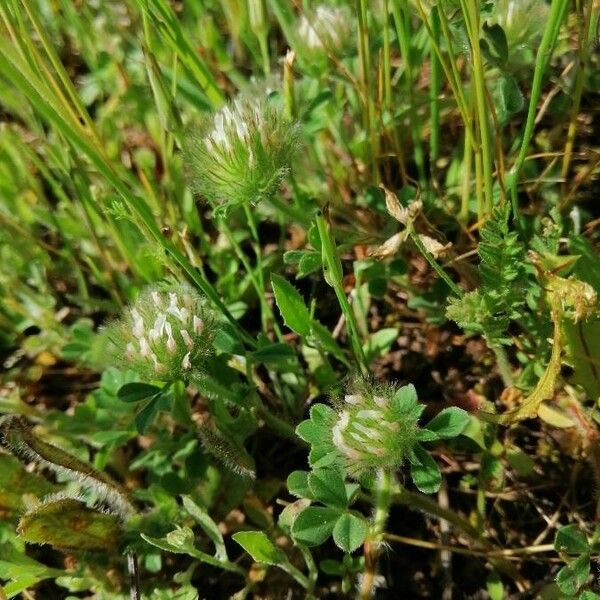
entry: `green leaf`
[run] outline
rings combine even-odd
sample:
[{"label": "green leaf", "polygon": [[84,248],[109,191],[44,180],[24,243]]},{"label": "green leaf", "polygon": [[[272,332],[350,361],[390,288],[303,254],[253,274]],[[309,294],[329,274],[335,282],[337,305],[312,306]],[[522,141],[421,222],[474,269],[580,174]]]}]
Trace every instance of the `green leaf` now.
[{"label": "green leaf", "polygon": [[581,555],[559,571],[556,578],[556,582],[561,591],[565,594],[570,596],[576,594],[580,587],[582,587],[586,582],[590,572],[590,555],[586,553]]},{"label": "green leaf", "polygon": [[426,426],[427,430],[435,433],[439,439],[448,439],[458,436],[465,428],[468,424],[470,420],[469,414],[463,409],[456,407],[450,407],[443,410],[434,417]]},{"label": "green leaf", "polygon": [[348,501],[344,480],[338,469],[327,469],[316,469],[308,475],[308,484],[312,493],[314,498],[326,505],[337,508],[346,508]]},{"label": "green leaf", "polygon": [[346,366],[350,367],[350,364],[344,353],[328,329],[316,320],[313,320],[311,328],[311,343],[315,342],[322,350],[329,353]]},{"label": "green leaf", "polygon": [[292,527],[292,535],[296,541],[310,546],[321,545],[332,533],[335,525],[340,515],[340,510],[328,507],[316,507],[310,506],[299,514]]},{"label": "green leaf", "polygon": [[291,360],[295,360],[295,354],[294,350],[290,345],[283,343],[274,343],[263,347],[251,354],[255,362],[278,366],[284,366]]},{"label": "green leaf", "polygon": [[313,499],[313,495],[309,487],[308,480],[308,472],[296,470],[289,474],[287,481],[287,487],[290,493],[291,494],[299,498],[306,498]]},{"label": "green leaf", "polygon": [[71,498],[60,498],[46,501],[24,514],[19,523],[18,530],[20,536],[27,542],[42,544],[49,544],[60,549],[89,550],[101,550],[108,551],[116,548],[119,542],[121,531],[119,520],[115,515],[101,512],[88,507],[81,501]]},{"label": "green leaf", "polygon": [[303,252],[298,265],[298,272],[296,276],[297,279],[300,279],[320,269],[322,263],[321,252]]},{"label": "green leaf", "polygon": [[486,582],[486,588],[490,598],[490,600],[502,600],[505,598],[504,587],[502,581],[499,576],[496,572],[493,572],[488,575]]},{"label": "green leaf", "polygon": [[518,447],[514,446],[506,450],[506,457],[509,464],[519,475],[525,477],[530,475],[534,472],[535,466],[535,462],[531,457]]},{"label": "green leaf", "polygon": [[13,457],[5,454],[0,454],[0,514],[16,516],[22,513],[25,507],[23,500],[23,495],[32,495],[38,497],[58,491],[58,487],[54,485],[44,478],[34,473],[27,472],[19,460]]},{"label": "green leaf", "polygon": [[309,336],[311,329],[311,320],[309,312],[302,297],[295,287],[282,277],[276,273],[272,273],[271,277],[271,281],[276,302],[282,317],[287,327],[298,334],[304,337]]},{"label": "green leaf", "polygon": [[409,459],[411,463],[411,476],[415,485],[421,492],[429,494],[437,492],[441,484],[441,474],[437,464],[429,453],[421,446],[418,443],[413,449],[413,451]]},{"label": "green leaf", "polygon": [[414,385],[410,384],[400,388],[393,397],[392,402],[394,410],[400,413],[404,413],[408,412],[417,404],[418,400],[417,393]]},{"label": "green leaf", "polygon": [[161,388],[149,384],[137,382],[127,383],[120,388],[117,393],[117,396],[121,401],[129,403],[137,402],[144,399],[154,396],[161,392]]},{"label": "green leaf", "polygon": [[290,533],[297,516],[309,506],[310,506],[311,500],[305,498],[301,498],[285,506],[285,507],[279,515],[278,524],[286,533]]},{"label": "green leaf", "polygon": [[223,537],[217,525],[205,510],[197,505],[190,496],[183,495],[182,498],[183,505],[186,510],[198,523],[206,534],[214,544],[216,549],[215,555],[217,559],[227,560],[227,553]]},{"label": "green leaf", "polygon": [[337,521],[333,530],[333,538],[337,546],[345,552],[348,553],[354,552],[364,541],[368,532],[368,524],[364,517],[360,517],[352,513],[344,513]]},{"label": "green leaf", "polygon": [[255,562],[273,565],[277,565],[287,562],[287,558],[283,552],[274,545],[264,532],[260,531],[243,531],[235,533],[232,537],[244,550],[250,554]]},{"label": "green leaf", "polygon": [[144,434],[148,429],[152,423],[156,415],[159,411],[159,404],[160,396],[154,396],[147,401],[140,409],[135,416],[134,420],[136,428],[139,434]]},{"label": "green leaf", "polygon": [[579,554],[589,552],[589,546],[586,535],[581,531],[577,525],[572,524],[562,527],[557,531],[554,542],[554,547],[557,552],[565,552],[568,554]]},{"label": "green leaf", "polygon": [[389,352],[391,347],[398,337],[398,328],[385,328],[379,330],[371,335],[365,344],[363,344],[363,349],[367,362],[371,362],[375,359]]},{"label": "green leaf", "polygon": [[587,590],[587,591],[582,592],[579,596],[578,600],[600,600],[600,595],[597,594],[591,591]]},{"label": "green leaf", "polygon": [[310,444],[318,444],[328,439],[329,435],[327,429],[323,426],[314,422],[313,420],[304,420],[296,428],[296,434],[305,441]]},{"label": "green leaf", "polygon": [[331,559],[326,559],[319,562],[319,567],[322,572],[326,574],[338,577],[342,577],[346,574],[347,570],[346,566],[342,563],[338,561]]},{"label": "green leaf", "polygon": [[505,32],[501,26],[497,23],[490,25],[483,23],[483,30],[484,38],[480,40],[481,49],[489,61],[498,66],[504,65],[508,59],[508,44]]}]

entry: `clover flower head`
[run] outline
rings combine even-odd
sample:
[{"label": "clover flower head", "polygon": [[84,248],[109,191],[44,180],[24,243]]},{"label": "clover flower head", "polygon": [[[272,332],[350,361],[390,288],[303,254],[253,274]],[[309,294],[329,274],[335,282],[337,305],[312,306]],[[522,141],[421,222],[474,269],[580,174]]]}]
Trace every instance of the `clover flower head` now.
[{"label": "clover flower head", "polygon": [[344,47],[351,35],[351,28],[349,24],[351,23],[350,14],[344,8],[319,5],[311,16],[303,14],[299,21],[297,32],[298,36],[308,50],[318,51],[331,50],[340,50]]},{"label": "clover flower head", "polygon": [[159,380],[164,381],[189,380],[200,372],[205,359],[211,352],[215,329],[215,318],[206,305],[204,299],[191,288],[187,286],[180,286],[169,290],[149,289],[142,293],[135,303],[128,308],[120,322],[109,329],[111,348],[115,362],[137,371],[142,378],[147,381]]},{"label": "clover flower head", "polygon": [[229,207],[246,203],[254,204],[273,197],[290,171],[291,161],[298,144],[299,131],[297,125],[287,120],[280,109],[267,99],[242,95],[221,109],[200,128],[199,134],[190,137],[187,150],[187,159],[196,191],[207,200],[219,211],[224,211]]},{"label": "clover flower head", "polygon": [[351,385],[344,398],[334,402],[334,408],[321,404],[315,405],[311,411],[311,419],[300,424],[296,433],[312,445],[311,460],[313,467],[323,461],[323,457],[342,466],[350,477],[358,479],[363,475],[381,468],[398,468],[418,441],[418,421],[424,407],[418,403],[415,388],[411,385],[398,388],[392,385],[382,386],[360,380]]}]

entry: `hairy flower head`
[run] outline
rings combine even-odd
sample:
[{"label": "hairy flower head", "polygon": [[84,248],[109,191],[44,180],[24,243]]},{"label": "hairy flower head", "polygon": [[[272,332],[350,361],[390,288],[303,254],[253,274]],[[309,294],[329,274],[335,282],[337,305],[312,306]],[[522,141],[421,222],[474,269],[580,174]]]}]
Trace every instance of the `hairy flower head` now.
[{"label": "hairy flower head", "polygon": [[212,351],[212,343],[215,332],[215,318],[202,297],[188,286],[179,286],[168,290],[148,289],[128,308],[120,321],[109,329],[110,350],[115,363],[134,370],[146,381],[159,380],[163,381],[188,380],[201,371],[204,360]]},{"label": "hairy flower head", "polygon": [[311,412],[311,420],[303,422],[298,428],[298,435],[312,444],[311,459],[313,467],[324,458],[342,465],[349,476],[356,478],[380,468],[398,468],[418,441],[418,421],[424,407],[418,403],[415,388],[411,385],[398,388],[394,385],[378,386],[361,380],[351,385],[344,397],[334,403],[334,409],[322,404],[316,405]]},{"label": "hairy flower head", "polygon": [[299,131],[297,125],[286,119],[280,109],[268,100],[258,97],[240,96],[203,123],[198,133],[190,137],[187,149],[187,159],[196,191],[205,198],[218,210],[224,210],[229,207],[249,203],[253,204],[272,197],[277,191],[290,170],[292,157],[298,145]]}]

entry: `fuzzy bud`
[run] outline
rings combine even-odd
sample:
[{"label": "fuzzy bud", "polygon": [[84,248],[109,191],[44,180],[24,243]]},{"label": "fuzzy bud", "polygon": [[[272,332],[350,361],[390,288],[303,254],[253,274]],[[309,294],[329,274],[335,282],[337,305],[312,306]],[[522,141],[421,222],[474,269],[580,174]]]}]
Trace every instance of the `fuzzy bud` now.
[{"label": "fuzzy bud", "polygon": [[277,106],[265,99],[242,96],[220,110],[201,127],[199,134],[191,137],[187,149],[187,160],[197,192],[211,203],[217,211],[224,211],[229,207],[249,203],[254,204],[272,197],[277,191],[290,170],[292,157],[298,145],[298,126],[284,117],[282,112]]},{"label": "fuzzy bud", "polygon": [[202,370],[203,361],[212,351],[212,343],[215,332],[215,319],[202,298],[189,286],[180,286],[173,291],[149,290],[141,294],[132,307],[126,309],[121,321],[108,329],[109,349],[113,363],[136,370],[144,381],[158,380],[165,381],[188,380]]}]

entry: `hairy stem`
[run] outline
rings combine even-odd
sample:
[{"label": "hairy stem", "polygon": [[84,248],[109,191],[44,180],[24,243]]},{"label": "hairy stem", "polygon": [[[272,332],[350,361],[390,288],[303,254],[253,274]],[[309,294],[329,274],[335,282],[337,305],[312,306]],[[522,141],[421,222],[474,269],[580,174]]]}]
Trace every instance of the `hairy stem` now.
[{"label": "hairy stem", "polygon": [[388,469],[380,469],[377,476],[377,485],[375,501],[375,510],[369,533],[364,545],[365,567],[361,581],[358,598],[361,600],[368,600],[372,598],[381,546],[391,504],[393,479],[393,473]]}]

